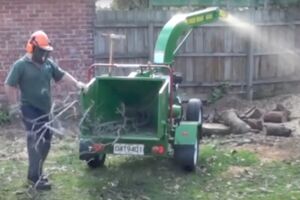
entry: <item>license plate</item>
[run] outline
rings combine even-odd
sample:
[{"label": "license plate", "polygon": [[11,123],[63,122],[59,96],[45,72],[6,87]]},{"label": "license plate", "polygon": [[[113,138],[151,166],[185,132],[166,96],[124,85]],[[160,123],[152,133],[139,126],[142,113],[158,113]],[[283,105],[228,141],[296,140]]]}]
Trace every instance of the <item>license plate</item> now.
[{"label": "license plate", "polygon": [[113,153],[115,154],[132,155],[144,155],[144,145],[142,144],[121,144],[118,143],[114,144],[114,146]]}]

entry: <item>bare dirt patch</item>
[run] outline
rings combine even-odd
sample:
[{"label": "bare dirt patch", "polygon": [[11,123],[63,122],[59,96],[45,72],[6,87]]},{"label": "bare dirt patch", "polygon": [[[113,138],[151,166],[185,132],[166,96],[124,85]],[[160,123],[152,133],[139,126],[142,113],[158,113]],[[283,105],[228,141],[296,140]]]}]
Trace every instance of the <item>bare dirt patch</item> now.
[{"label": "bare dirt patch", "polygon": [[242,147],[240,147],[240,149],[247,150],[256,153],[259,157],[261,161],[261,162],[266,163],[264,162],[281,161],[288,159],[290,159],[294,156],[292,156],[290,151],[286,149],[280,149],[276,147],[265,146],[259,145],[245,145]]},{"label": "bare dirt patch", "polygon": [[228,170],[221,175],[224,177],[236,177],[236,178],[240,177],[245,174],[249,174],[251,170],[251,168],[250,167],[234,166],[230,166]]},{"label": "bare dirt patch", "polygon": [[255,144],[247,144],[240,147],[239,148],[257,153],[260,158],[262,162],[280,161],[298,159],[300,158],[300,147],[299,142],[300,144],[300,138],[297,136],[295,136],[291,138],[274,138],[273,137],[274,141],[273,145]]}]

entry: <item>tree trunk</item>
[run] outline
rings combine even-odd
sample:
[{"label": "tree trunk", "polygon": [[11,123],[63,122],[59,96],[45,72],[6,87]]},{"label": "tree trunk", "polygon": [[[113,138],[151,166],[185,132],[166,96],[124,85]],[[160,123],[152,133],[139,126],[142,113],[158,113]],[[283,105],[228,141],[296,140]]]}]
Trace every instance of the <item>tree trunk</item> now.
[{"label": "tree trunk", "polygon": [[229,127],[225,125],[217,123],[203,123],[202,128],[202,132],[204,136],[219,135],[221,136],[230,134],[231,132]]},{"label": "tree trunk", "polygon": [[282,124],[268,123],[264,123],[264,127],[266,128],[266,135],[278,136],[282,136],[287,137],[291,136],[291,131],[292,133],[291,129],[290,129],[286,127]]},{"label": "tree trunk", "polygon": [[287,112],[285,111],[271,111],[267,113],[263,116],[264,122],[281,123],[286,122],[288,119]]},{"label": "tree trunk", "polygon": [[287,118],[287,121],[291,120],[290,119],[291,111],[290,111],[287,109],[281,104],[276,104],[276,106],[274,110],[272,111],[280,111],[284,112]]},{"label": "tree trunk", "polygon": [[258,119],[245,119],[244,121],[253,129],[259,130],[263,130],[263,121]]},{"label": "tree trunk", "polygon": [[250,126],[240,119],[234,110],[226,110],[221,113],[221,118],[224,122],[224,124],[230,127],[232,132],[236,134],[242,134],[250,131]]},{"label": "tree trunk", "polygon": [[252,119],[259,119],[263,116],[263,112],[262,110],[255,107],[252,107],[252,108],[245,112],[243,115],[242,119],[245,119],[243,118],[247,119],[251,118]]}]

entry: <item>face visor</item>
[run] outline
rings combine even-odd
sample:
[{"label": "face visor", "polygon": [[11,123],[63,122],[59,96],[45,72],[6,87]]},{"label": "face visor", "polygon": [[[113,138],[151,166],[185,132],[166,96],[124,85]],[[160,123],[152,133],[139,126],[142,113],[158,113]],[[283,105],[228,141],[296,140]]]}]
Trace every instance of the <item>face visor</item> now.
[{"label": "face visor", "polygon": [[49,56],[50,51],[48,51],[38,46],[35,46],[32,53],[32,60],[37,63],[40,64],[44,64],[47,60]]}]

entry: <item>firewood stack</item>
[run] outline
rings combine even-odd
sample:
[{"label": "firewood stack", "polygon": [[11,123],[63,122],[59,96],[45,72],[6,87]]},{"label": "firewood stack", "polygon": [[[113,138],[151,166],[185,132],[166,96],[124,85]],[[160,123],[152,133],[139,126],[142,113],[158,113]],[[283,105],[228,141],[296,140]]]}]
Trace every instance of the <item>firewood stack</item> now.
[{"label": "firewood stack", "polygon": [[255,106],[251,108],[241,115],[239,115],[237,111],[233,109],[223,111],[219,114],[216,110],[208,116],[207,123],[204,123],[202,127],[203,133],[205,135],[224,135],[233,133],[234,134],[241,134],[249,132],[260,133],[265,133],[266,135],[290,137],[291,136],[292,130],[285,126],[284,123],[290,120],[290,116],[291,112],[286,109],[283,105],[277,104],[275,108],[270,111],[266,111]]}]

